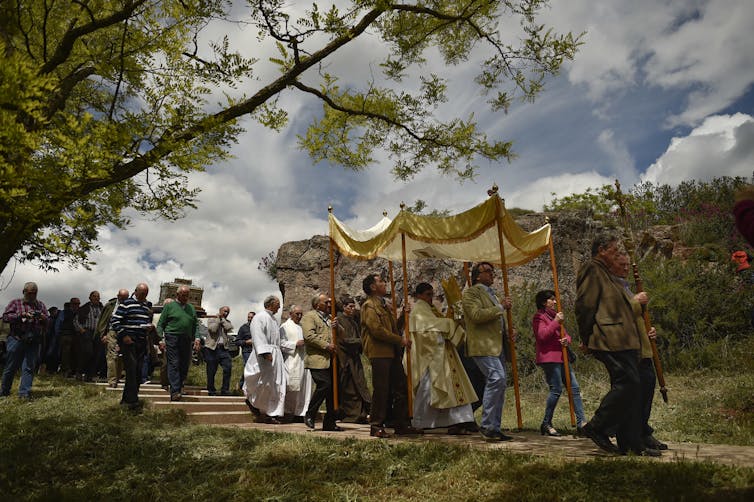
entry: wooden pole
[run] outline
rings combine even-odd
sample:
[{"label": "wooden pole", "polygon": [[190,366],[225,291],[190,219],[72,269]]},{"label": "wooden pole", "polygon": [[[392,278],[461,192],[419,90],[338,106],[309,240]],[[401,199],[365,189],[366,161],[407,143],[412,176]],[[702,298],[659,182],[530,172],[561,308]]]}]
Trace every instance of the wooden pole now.
[{"label": "wooden pole", "polygon": [[469,266],[469,262],[463,262],[463,267],[464,275],[466,282],[466,286],[469,287],[472,285],[471,282],[470,270]]},{"label": "wooden pole", "polygon": [[[639,274],[638,265],[636,261],[632,234],[627,211],[624,204],[620,183],[616,179],[616,197],[620,213],[623,220],[625,237],[623,242],[630,259],[636,287],[636,292],[640,293],[644,291],[643,282]],[[655,339],[649,338],[650,345],[652,350],[652,356],[660,392],[665,403],[668,403],[668,394],[662,365],[656,343]],[[649,312],[646,305],[642,305],[642,313],[646,332],[648,334],[652,326]]]},{"label": "wooden pole", "polygon": [[[339,410],[338,387],[337,334],[337,328],[332,326],[331,335],[332,344],[337,348],[331,355],[332,377],[333,406],[335,410]],[[334,249],[334,241],[332,237],[332,231],[330,228],[329,248],[330,276],[331,321],[336,320],[335,286]],[[330,205],[327,212],[332,213],[333,208]]]},{"label": "wooden pole", "polygon": [[[506,309],[506,315],[508,335],[510,344],[511,363],[514,385],[514,389],[518,428],[522,430],[523,426],[520,399],[520,395],[515,344],[515,339],[513,331],[513,325],[511,309]],[[502,201],[498,196],[496,207],[497,230],[498,234],[500,253],[500,261],[503,277],[504,293],[505,297],[509,297],[509,293],[508,274],[505,255],[503,236],[503,230],[501,225],[502,215]],[[497,186],[495,185],[492,190],[492,194],[497,194]]]},{"label": "wooden pole", "polygon": [[393,262],[388,260],[388,270],[389,280],[391,287],[391,297],[392,311],[394,318],[397,318],[397,306],[396,301],[395,282],[393,272]]},{"label": "wooden pole", "polygon": [[409,418],[413,418],[413,386],[412,381],[411,352],[408,343],[410,341],[409,320],[409,314],[406,308],[408,304],[408,285],[407,264],[406,253],[405,234],[401,232],[402,248],[403,291],[404,303],[403,302],[404,322],[404,336],[408,346],[405,347],[406,361],[408,407]]},{"label": "wooden pole", "polygon": [[[574,405],[574,401],[570,373],[570,364],[567,347],[561,343],[561,347],[563,360],[563,366],[565,374],[565,380],[570,411],[571,425],[576,426],[576,421]],[[552,235],[551,230],[549,241],[550,260],[555,294],[556,298],[558,312],[562,312],[562,307],[556,263]],[[565,329],[562,323],[560,329],[560,336],[561,340],[565,339]]]}]

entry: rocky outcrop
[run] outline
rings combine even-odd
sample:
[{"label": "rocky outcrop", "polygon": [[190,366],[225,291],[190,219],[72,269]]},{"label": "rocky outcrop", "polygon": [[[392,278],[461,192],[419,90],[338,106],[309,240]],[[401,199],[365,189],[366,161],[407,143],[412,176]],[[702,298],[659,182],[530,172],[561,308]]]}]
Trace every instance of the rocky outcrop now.
[{"label": "rocky outcrop", "polygon": [[[283,295],[284,309],[293,304],[302,305],[305,310],[310,308],[312,296],[321,292],[329,293],[330,285],[329,250],[329,239],[325,236],[315,236],[308,240],[284,243],[277,252],[276,277]],[[591,242],[597,233],[603,230],[603,224],[579,213],[536,213],[522,216],[516,219],[517,223],[529,232],[543,225],[548,217],[551,224],[560,291],[565,305],[571,304],[575,293],[575,283],[576,271],[581,263],[589,258]],[[335,298],[348,295],[362,301],[365,296],[362,290],[362,281],[370,273],[380,273],[388,277],[389,265],[385,259],[357,260],[342,256],[336,249],[334,253],[335,273]],[[463,264],[450,260],[409,261],[407,268],[409,292],[420,282],[430,282],[437,293],[441,293],[440,281],[454,275],[461,286],[465,281]],[[553,288],[552,271],[549,253],[545,253],[527,264],[509,269],[509,284],[511,288],[525,288],[538,289]],[[637,248],[641,257],[652,252],[669,257],[674,255],[674,228],[668,226],[654,228],[636,236]],[[393,275],[399,305],[402,299],[404,282],[401,263],[394,263]],[[499,272],[494,286],[502,292],[502,273]]]}]

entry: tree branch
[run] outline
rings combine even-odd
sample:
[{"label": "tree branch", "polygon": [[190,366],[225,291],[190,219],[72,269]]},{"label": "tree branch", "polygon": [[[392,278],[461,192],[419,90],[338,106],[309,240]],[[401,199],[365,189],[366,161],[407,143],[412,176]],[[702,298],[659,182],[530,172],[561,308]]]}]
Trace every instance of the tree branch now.
[{"label": "tree branch", "polygon": [[44,75],[50,73],[61,64],[66,61],[70,54],[76,41],[82,37],[98,30],[112,26],[128,19],[138,7],[144,4],[146,0],[131,0],[124,5],[123,9],[101,19],[92,21],[85,25],[75,28],[73,26],[73,22],[62,38],[54,54],[40,69],[38,75]]}]

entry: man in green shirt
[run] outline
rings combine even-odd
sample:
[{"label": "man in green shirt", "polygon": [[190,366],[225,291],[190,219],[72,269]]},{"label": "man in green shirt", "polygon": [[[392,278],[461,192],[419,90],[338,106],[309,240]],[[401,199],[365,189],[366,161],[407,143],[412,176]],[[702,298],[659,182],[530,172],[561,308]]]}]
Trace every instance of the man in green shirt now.
[{"label": "man in green shirt", "polygon": [[188,286],[180,286],[177,291],[176,300],[165,305],[161,314],[157,327],[157,332],[161,339],[161,349],[166,351],[168,378],[170,389],[171,401],[180,401],[183,384],[187,377],[189,366],[191,361],[193,344],[196,336],[197,322],[196,312],[193,306],[188,303],[189,291]]}]

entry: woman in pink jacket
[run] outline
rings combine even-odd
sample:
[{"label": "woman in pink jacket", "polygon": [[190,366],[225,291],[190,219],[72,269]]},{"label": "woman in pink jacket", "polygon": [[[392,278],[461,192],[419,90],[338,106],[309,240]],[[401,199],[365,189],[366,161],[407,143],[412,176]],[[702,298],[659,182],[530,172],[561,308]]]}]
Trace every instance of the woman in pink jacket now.
[{"label": "woman in pink jacket", "polygon": [[[563,313],[554,311],[557,305],[554,290],[544,290],[536,293],[535,300],[538,309],[532,320],[532,326],[536,341],[536,364],[543,368],[550,392],[546,402],[545,414],[540,429],[541,435],[556,436],[560,435],[552,425],[551,421],[565,382],[562,347],[571,344],[571,337],[564,331],[565,336],[561,340],[561,326],[564,321]],[[583,410],[583,405],[579,387],[573,369],[569,364],[571,385],[574,401],[574,408],[579,432],[586,421]]]}]

